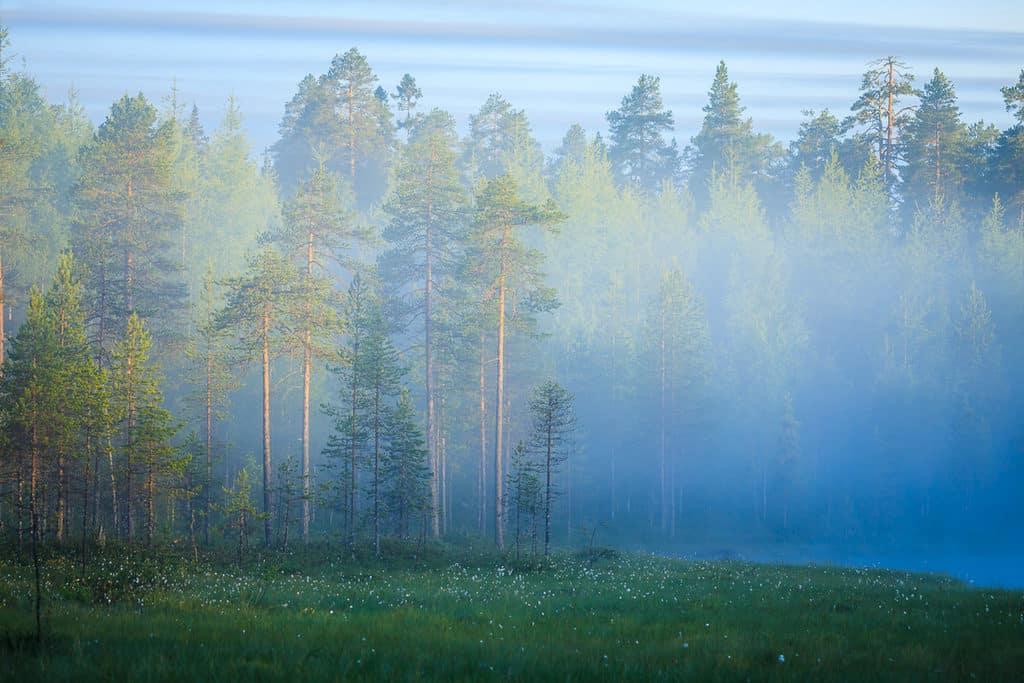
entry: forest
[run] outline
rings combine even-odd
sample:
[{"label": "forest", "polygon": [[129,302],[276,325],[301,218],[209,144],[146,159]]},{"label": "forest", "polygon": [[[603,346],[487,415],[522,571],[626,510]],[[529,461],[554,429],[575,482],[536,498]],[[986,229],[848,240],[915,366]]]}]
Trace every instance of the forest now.
[{"label": "forest", "polygon": [[302,80],[283,111],[277,143],[260,154],[247,143],[243,114],[229,97],[218,129],[204,131],[197,108],[169,93],[123,95],[94,128],[74,97],[51,103],[28,72],[16,69],[5,30],[0,85],[0,339],[3,446],[0,534],[17,544],[95,542],[273,545],[329,540],[351,545],[393,538],[489,537],[499,548],[578,543],[596,533],[607,544],[672,552],[677,543],[830,542],[877,548],[920,544],[972,548],[998,545],[1019,532],[1024,445],[1020,426],[1024,297],[1024,75],[997,92],[1017,122],[1007,129],[961,119],[954,85],[938,67],[919,79],[895,56],[869,63],[848,112],[808,111],[789,146],[755,130],[724,61],[712,71],[702,127],[680,143],[657,76],[643,74],[607,115],[607,132],[569,126],[561,145],[547,156],[532,136],[528,113],[493,93],[463,128],[443,109],[424,110],[414,76],[383,85],[357,47],[345,51]]},{"label": "forest", "polygon": [[[1023,608],[1020,565],[982,589],[940,558],[1019,558],[1024,482],[1024,72],[987,95],[1005,106],[1009,128],[963,118],[955,84],[940,68],[885,55],[868,64],[844,111],[810,110],[786,142],[756,128],[725,62],[710,61],[700,127],[677,126],[658,75],[645,73],[604,113],[605,130],[569,122],[558,148],[544,150],[525,111],[494,91],[465,122],[436,106],[411,73],[385,84],[357,46],[339,52],[297,83],[268,149],[254,149],[237,99],[226,94],[217,127],[174,85],[117,97],[100,121],[91,120],[74,90],[54,99],[17,55],[17,35],[0,25],[0,647],[11,680],[435,680],[784,680],[1014,680],[1024,669]],[[949,572],[957,578],[864,568]]]}]

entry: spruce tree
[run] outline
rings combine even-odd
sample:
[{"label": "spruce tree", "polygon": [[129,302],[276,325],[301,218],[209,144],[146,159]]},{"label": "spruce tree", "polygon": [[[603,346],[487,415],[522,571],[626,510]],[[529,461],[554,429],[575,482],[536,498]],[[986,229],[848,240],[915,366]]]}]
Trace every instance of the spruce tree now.
[{"label": "spruce tree", "polygon": [[544,540],[544,555],[549,556],[552,503],[560,491],[554,479],[559,473],[561,465],[571,454],[572,441],[576,423],[573,395],[555,381],[547,381],[536,388],[529,403],[532,425],[531,435],[528,448],[538,461],[543,486]]},{"label": "spruce tree", "polygon": [[384,499],[393,519],[398,538],[406,537],[411,523],[418,514],[423,514],[424,532],[426,524],[425,514],[428,510],[430,473],[427,464],[427,454],[422,432],[417,423],[416,415],[407,390],[403,391],[396,405],[389,413],[384,436],[386,456],[383,463],[382,474],[386,487]]},{"label": "spruce tree", "polygon": [[770,179],[773,164],[783,153],[779,145],[771,140],[770,135],[753,133],[752,119],[743,117],[745,108],[741,105],[736,82],[730,81],[726,65],[723,60],[718,66],[708,95],[708,103],[703,107],[704,117],[701,129],[692,139],[687,151],[689,162],[689,186],[699,205],[705,205],[714,177],[719,173],[727,173],[745,181],[756,179],[763,181]]},{"label": "spruce tree", "polygon": [[151,546],[155,538],[157,479],[181,469],[170,441],[178,429],[171,415],[163,406],[159,369],[150,357],[152,341],[143,321],[136,313],[129,317],[124,337],[113,348],[110,376],[113,423],[117,439],[123,508],[123,518],[120,522],[124,537],[131,543],[135,540],[135,503],[141,487],[141,499],[145,509],[146,545]]},{"label": "spruce tree", "polygon": [[334,420],[334,429],[323,450],[324,455],[336,462],[340,474],[337,488],[339,492],[344,513],[346,539],[351,549],[355,545],[358,521],[359,485],[359,470],[366,460],[369,437],[366,415],[370,401],[366,372],[368,367],[363,358],[372,332],[373,312],[378,305],[370,288],[363,276],[357,273],[350,283],[345,300],[344,315],[346,330],[344,345],[337,354],[336,363],[331,369],[338,379],[338,403],[325,405],[323,411]]}]

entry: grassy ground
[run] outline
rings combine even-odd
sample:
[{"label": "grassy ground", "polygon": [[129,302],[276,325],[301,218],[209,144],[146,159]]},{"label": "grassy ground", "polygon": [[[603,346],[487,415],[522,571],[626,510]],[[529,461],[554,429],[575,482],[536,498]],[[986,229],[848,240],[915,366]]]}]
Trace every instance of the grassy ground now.
[{"label": "grassy ground", "polygon": [[243,680],[613,680],[634,679],[871,681],[945,680],[1024,681],[1024,593],[974,589],[948,578],[870,570],[768,566],[728,562],[684,562],[610,553],[597,560],[565,554],[540,567],[520,564],[479,551],[434,548],[416,557],[394,548],[387,563],[339,557],[337,551],[318,547],[301,555],[282,552],[251,559],[241,570],[224,558],[206,558],[197,565],[167,554],[147,559],[108,549],[84,574],[70,558],[49,557],[45,576],[44,643],[37,647],[32,636],[30,565],[16,562],[8,549],[0,562],[0,678],[19,681],[162,680],[230,681]]}]

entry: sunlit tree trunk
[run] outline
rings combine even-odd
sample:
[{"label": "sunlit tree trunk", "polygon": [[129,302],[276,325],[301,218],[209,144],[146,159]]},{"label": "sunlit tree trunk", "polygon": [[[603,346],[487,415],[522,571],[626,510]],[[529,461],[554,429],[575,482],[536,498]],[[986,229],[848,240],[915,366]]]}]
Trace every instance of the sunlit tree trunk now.
[{"label": "sunlit tree trunk", "polygon": [[271,460],[270,385],[270,351],[269,346],[270,324],[270,312],[265,309],[262,316],[262,411],[263,449],[263,504],[265,539],[265,546],[270,547],[272,538],[271,505]]},{"label": "sunlit tree trunk", "polygon": [[486,431],[486,355],[485,336],[481,333],[480,340],[479,387],[479,421],[480,443],[477,489],[478,499],[478,530],[482,535],[484,531],[487,504],[486,495],[486,468],[487,454]]},{"label": "sunlit tree trunk", "polygon": [[495,505],[494,523],[496,544],[499,550],[504,550],[503,452],[504,426],[504,381],[505,347],[506,261],[506,248],[510,227],[507,223],[503,227],[500,255],[501,260],[498,281],[498,314],[497,347],[496,406],[495,443],[494,459]]},{"label": "sunlit tree trunk", "polygon": [[[312,351],[312,302],[308,300],[307,305],[306,328],[304,332],[303,383],[302,450],[302,491],[303,495],[302,510],[302,536],[304,544],[309,542],[309,529],[311,514],[310,481],[310,402]],[[306,255],[306,274],[308,284],[312,279],[314,260],[314,233],[308,233]],[[308,296],[312,296],[311,291]]]}]

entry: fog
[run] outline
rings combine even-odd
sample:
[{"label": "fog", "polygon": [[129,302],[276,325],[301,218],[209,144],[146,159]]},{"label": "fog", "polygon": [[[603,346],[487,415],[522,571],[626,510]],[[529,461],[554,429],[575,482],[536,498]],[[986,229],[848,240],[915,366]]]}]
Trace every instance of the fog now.
[{"label": "fog", "polygon": [[[59,292],[59,262],[72,254],[88,356],[107,377],[114,402],[129,389],[118,381],[136,318],[151,332],[158,404],[169,411],[166,453],[152,445],[144,474],[134,433],[133,407],[114,408],[109,453],[85,436],[71,445],[54,435],[41,475],[54,492],[41,503],[48,533],[62,534],[65,510],[84,509],[81,533],[132,538],[134,519],[148,513],[150,532],[176,538],[224,523],[244,467],[270,539],[344,540],[383,534],[520,541],[520,524],[543,525],[542,508],[525,504],[516,448],[538,463],[536,391],[552,380],[572,394],[575,418],[558,443],[549,509],[551,542],[560,547],[609,546],[681,557],[888,567],[949,573],[983,585],[1024,586],[1024,394],[1024,72],[965,74],[972,103],[957,103],[958,80],[933,69],[947,53],[940,29],[930,28],[926,61],[865,62],[860,45],[829,53],[850,74],[849,89],[830,89],[832,112],[792,102],[820,86],[805,79],[790,93],[785,75],[771,77],[789,117],[769,127],[745,111],[745,94],[767,86],[732,75],[709,37],[701,48],[701,95],[685,96],[658,79],[658,62],[623,75],[622,93],[607,101],[588,91],[556,103],[560,128],[540,140],[531,106],[497,93],[443,111],[446,98],[398,79],[421,68],[415,58],[381,76],[357,45],[296,57],[294,86],[273,108],[273,133],[252,133],[244,103],[217,92],[107,86],[102,110],[58,97],[35,81],[33,60],[6,61],[19,51],[18,21],[39,32],[42,14],[19,10],[5,46],[0,130],[16,143],[2,145],[3,272],[9,384],[31,343],[32,287]],[[12,501],[27,480],[24,419],[8,417],[4,495]],[[600,51],[651,39],[649,27],[634,34],[559,32],[559,46]],[[117,13],[110,20],[139,40],[164,19]],[[254,15],[230,27],[249,41],[267,40],[265,21]],[[373,23],[368,39],[414,40],[418,24],[406,23],[399,37]],[[779,26],[750,20],[732,30],[769,40]],[[806,25],[786,27],[813,51],[824,49]],[[0,510],[8,533],[22,533],[16,505]],[[526,39],[511,29],[471,36],[476,41]],[[874,58],[899,51],[898,36],[885,34]],[[225,63],[217,78],[245,80],[245,66]],[[948,52],[951,61],[976,57],[970,41]],[[223,119],[193,104],[228,101]],[[371,481],[386,488],[382,522]],[[334,43],[331,25],[316,28],[318,40]],[[997,125],[975,121],[977,112],[996,112]],[[550,132],[553,104],[538,102]],[[153,58],[181,66],[185,52]],[[71,13],[63,24],[101,21]]]}]

